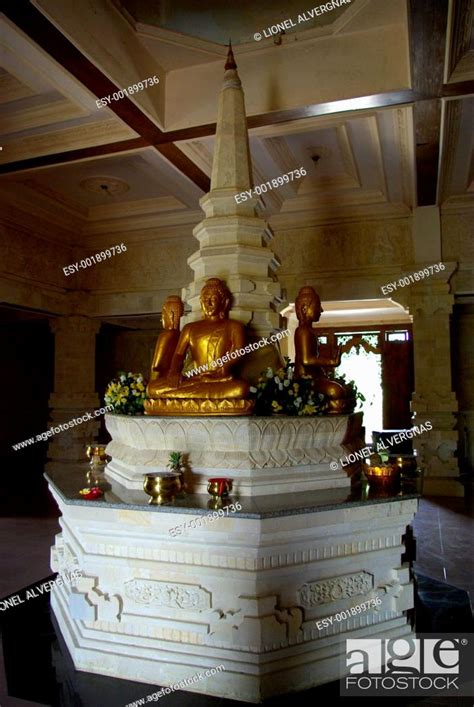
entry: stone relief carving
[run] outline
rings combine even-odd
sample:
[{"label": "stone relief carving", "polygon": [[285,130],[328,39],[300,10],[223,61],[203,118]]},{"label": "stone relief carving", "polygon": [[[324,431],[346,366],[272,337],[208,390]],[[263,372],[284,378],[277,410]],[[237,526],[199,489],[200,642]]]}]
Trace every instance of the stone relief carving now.
[{"label": "stone relief carving", "polygon": [[278,604],[278,599],[276,595],[261,597],[253,597],[240,595],[238,599],[241,604],[239,608],[224,611],[219,609],[214,612],[210,619],[207,643],[211,645],[225,647],[230,645],[255,652],[269,651],[288,646],[303,640],[302,628],[304,613],[300,607],[281,608]]},{"label": "stone relief carving", "polygon": [[118,595],[110,595],[107,593],[101,591],[97,585],[87,594],[87,598],[96,608],[96,620],[110,621],[112,622],[121,621],[121,616],[123,604],[123,599]]},{"label": "stone relief carving", "polygon": [[282,624],[286,624],[288,633],[287,632],[288,643],[291,644],[300,641],[302,636],[301,631],[304,617],[303,610],[299,607],[295,607],[279,610],[276,606],[275,611],[275,616],[277,621]]},{"label": "stone relief carving", "polygon": [[154,580],[134,579],[125,583],[125,596],[139,604],[163,606],[170,608],[177,608],[187,610],[193,610],[202,611],[211,607],[211,593],[207,591],[198,585],[174,584]]},{"label": "stone relief carving", "polygon": [[225,611],[217,609],[210,615],[208,630],[208,642],[215,644],[225,645],[234,643],[233,636],[234,631],[238,630],[244,619],[241,609],[233,610],[232,609]]},{"label": "stone relief carving", "polygon": [[55,544],[51,549],[51,566],[52,570],[61,574],[66,572],[70,573],[74,570],[79,568],[79,563],[78,559],[72,551],[70,547],[65,543],[62,533],[59,533],[55,538]]},{"label": "stone relief carving", "polygon": [[119,462],[131,465],[155,466],[166,464],[170,449],[192,450],[192,466],[197,467],[206,466],[224,468],[243,468],[288,467],[321,463],[331,460],[345,454],[342,446],[347,430],[347,417],[298,420],[276,420],[267,418],[223,421],[219,419],[206,421],[206,425],[192,418],[181,421],[160,419],[159,424],[154,420],[140,420],[139,424],[135,421],[106,415],[107,427],[113,438],[107,448],[107,453]]},{"label": "stone relief carving", "polygon": [[95,621],[120,622],[123,605],[123,600],[118,594],[111,595],[101,590],[98,585],[99,577],[82,576],[78,579],[77,584],[71,591],[68,598],[70,615],[74,620]]},{"label": "stone relief carving", "polygon": [[343,599],[355,596],[367,594],[373,587],[373,575],[363,571],[358,573],[343,576],[318,582],[305,583],[298,591],[299,602],[305,607],[312,607],[331,602],[339,599]]}]

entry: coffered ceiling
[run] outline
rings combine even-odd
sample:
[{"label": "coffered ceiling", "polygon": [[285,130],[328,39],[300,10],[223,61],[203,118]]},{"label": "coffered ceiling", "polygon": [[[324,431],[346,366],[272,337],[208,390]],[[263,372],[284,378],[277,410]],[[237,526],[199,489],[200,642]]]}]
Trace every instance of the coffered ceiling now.
[{"label": "coffered ceiling", "polygon": [[[194,10],[186,3],[114,2],[96,0],[90,5],[111,22],[94,30],[103,42],[80,30],[93,25],[88,8],[79,7],[83,28],[73,21],[77,2],[14,0],[0,16],[0,126],[1,130],[0,193],[19,209],[70,228],[76,243],[103,231],[189,224],[189,234],[200,217],[199,199],[209,187],[215,124],[189,121],[189,126],[166,132],[167,95],[179,109],[176,79],[199,64],[214,83],[205,106],[215,121],[224,47],[219,43],[231,24],[237,59],[245,56],[243,85],[249,96],[249,131],[255,185],[303,166],[308,176],[269,192],[262,200],[274,226],[297,222],[318,223],[342,220],[404,216],[419,203],[437,203],[448,209],[474,204],[473,144],[474,92],[472,1],[453,2],[443,20],[438,7],[438,34],[412,36],[412,43],[429,51],[437,42],[446,58],[433,73],[441,83],[426,85],[426,65],[418,81],[415,60],[411,84],[394,85],[384,93],[360,96],[339,94],[340,101],[300,104],[305,89],[301,81],[297,100],[291,105],[291,56],[302,45],[308,62],[325,34],[344,35],[343,47],[350,51],[353,36],[359,42],[363,32],[403,27],[405,2],[395,0],[384,10],[379,0],[356,0],[317,23],[312,21],[281,37],[281,47],[271,39],[264,44],[252,40],[251,33],[304,10],[296,0],[284,4],[242,3],[241,13],[225,11],[217,0],[201,4],[200,22],[193,22]],[[154,72],[160,76],[160,84],[98,110],[95,100]],[[260,102],[251,68],[258,59],[263,72],[274,77],[269,111]],[[344,85],[344,72],[320,65],[321,83]],[[215,13],[215,23],[204,32],[206,13]],[[181,98],[185,107],[189,98],[185,89]],[[189,89],[195,81],[192,74],[187,77]],[[429,180],[433,189],[422,192]],[[118,46],[118,36],[128,39]],[[128,67],[122,80],[121,66]]]},{"label": "coffered ceiling", "polygon": [[[408,106],[380,111],[367,111],[360,115],[340,115],[323,119],[315,118],[255,129],[251,134],[250,143],[255,185],[260,184],[300,167],[306,170],[307,176],[284,185],[266,193],[262,198],[269,214],[302,219],[308,218],[321,222],[339,220],[370,212],[385,217],[408,215],[413,204],[414,186],[414,157],[412,109]],[[215,137],[210,137],[179,143],[181,149],[206,172],[210,172]],[[284,218],[272,220],[283,224]]]},{"label": "coffered ceiling", "polygon": [[66,71],[43,50],[18,31],[14,25],[0,16],[1,57],[0,90],[0,129],[2,149],[0,153],[0,165],[74,149],[101,145],[137,137],[137,133],[112,113],[98,110],[95,101],[97,97],[79,81]]}]

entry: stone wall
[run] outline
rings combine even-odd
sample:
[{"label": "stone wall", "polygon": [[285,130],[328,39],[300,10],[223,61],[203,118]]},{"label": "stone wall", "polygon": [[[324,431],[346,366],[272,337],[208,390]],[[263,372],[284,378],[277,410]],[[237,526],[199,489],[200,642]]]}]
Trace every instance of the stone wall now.
[{"label": "stone wall", "polygon": [[[40,310],[50,313],[61,313],[67,311],[68,307],[65,278],[62,268],[73,260],[74,247],[53,237],[47,237],[40,227],[36,228],[32,224],[30,228],[14,226],[8,218],[0,223],[0,301],[6,304]],[[53,227],[50,234],[54,234]]]},{"label": "stone wall", "polygon": [[442,239],[443,257],[458,262],[458,267],[451,280],[454,297],[454,308],[451,332],[453,359],[453,383],[459,406],[457,428],[459,432],[459,465],[462,472],[472,475],[474,467],[474,362],[474,240],[472,234],[472,226],[474,215],[474,209],[451,209],[442,214]]},{"label": "stone wall", "polygon": [[293,301],[300,287],[305,284],[312,284],[324,300],[345,299],[377,298],[382,296],[380,286],[391,280],[391,274],[399,273],[413,260],[413,249],[411,241],[411,218],[379,221],[322,225],[310,227],[279,230],[274,227],[275,237],[271,245],[282,264],[277,275],[287,291],[287,300]]},{"label": "stone wall", "polygon": [[474,468],[474,335],[474,304],[456,304],[454,310],[452,333],[453,347],[453,380],[459,406],[458,425],[460,442],[459,447],[459,465],[462,472],[471,473]]}]

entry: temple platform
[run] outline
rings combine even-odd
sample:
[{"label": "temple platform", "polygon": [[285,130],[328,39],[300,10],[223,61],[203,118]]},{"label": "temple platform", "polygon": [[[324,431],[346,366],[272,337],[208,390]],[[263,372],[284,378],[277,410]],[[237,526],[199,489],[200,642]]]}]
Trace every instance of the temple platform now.
[{"label": "temple platform", "polygon": [[[128,489],[105,474],[100,483],[106,494],[98,501],[85,501],[77,493],[86,483],[87,464],[47,475],[50,490],[60,508],[62,529],[52,549],[52,569],[59,572],[79,568],[83,573],[75,585],[54,586],[51,598],[54,613],[77,670],[166,686],[223,665],[225,669],[186,688],[194,692],[255,703],[274,695],[302,690],[339,679],[345,672],[345,642],[347,638],[400,637],[411,633],[406,611],[413,607],[413,589],[408,565],[403,562],[405,532],[417,509],[417,494],[370,498],[360,491],[345,488],[239,498],[242,509],[199,527],[187,527],[175,538],[168,531],[208,513],[208,494],[190,494],[168,506],[153,506],[143,491]],[[379,606],[321,627],[315,623],[375,598],[380,600]]]},{"label": "temple platform", "polygon": [[252,496],[311,491],[319,489],[350,487],[349,468],[331,469],[331,465],[362,446],[361,437],[362,412],[349,415],[310,417],[198,417],[135,417],[113,414],[105,415],[106,426],[112,438],[106,450],[112,458],[107,467],[108,476],[130,489],[143,489],[143,474],[165,470],[171,451],[180,451],[186,454],[190,468],[186,478],[189,491],[206,494],[208,477],[225,476],[234,479],[234,492],[240,496]]}]

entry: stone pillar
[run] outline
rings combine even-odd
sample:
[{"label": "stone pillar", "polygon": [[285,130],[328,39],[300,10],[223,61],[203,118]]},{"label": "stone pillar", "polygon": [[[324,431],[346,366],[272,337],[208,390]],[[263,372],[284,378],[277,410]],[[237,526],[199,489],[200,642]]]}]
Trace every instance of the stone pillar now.
[{"label": "stone pillar", "polygon": [[[410,286],[407,300],[413,319],[415,382],[415,390],[412,399],[413,424],[418,425],[430,420],[433,430],[413,438],[413,444],[420,459],[420,464],[425,470],[424,495],[463,496],[463,488],[459,481],[459,471],[457,458],[458,436],[456,414],[458,407],[455,394],[452,389],[450,323],[454,297],[450,292],[449,280],[456,268],[456,263],[444,263],[447,268],[440,273],[431,275],[417,284]],[[424,266],[417,265],[418,269]]]},{"label": "stone pillar", "polygon": [[[55,336],[55,373],[54,392],[50,395],[51,419],[51,428],[69,422],[74,418],[79,418],[88,413],[94,414],[94,409],[101,407],[98,395],[95,391],[95,357],[96,335],[100,327],[100,322],[86,317],[74,315],[50,319],[50,327]],[[70,462],[85,461],[85,445],[94,438],[100,424],[97,419],[83,422],[53,435],[49,441],[48,456],[51,462]]]}]

